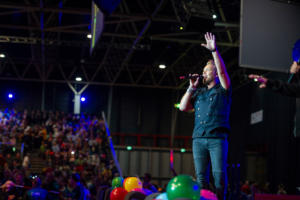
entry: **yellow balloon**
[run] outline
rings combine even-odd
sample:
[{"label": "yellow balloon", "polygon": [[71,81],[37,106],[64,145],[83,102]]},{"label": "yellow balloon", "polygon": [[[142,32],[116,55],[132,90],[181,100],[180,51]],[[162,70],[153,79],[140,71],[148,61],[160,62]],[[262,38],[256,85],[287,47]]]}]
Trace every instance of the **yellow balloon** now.
[{"label": "yellow balloon", "polygon": [[133,189],[137,188],[141,188],[143,187],[142,183],[140,179],[136,177],[129,177],[125,179],[123,185],[124,189],[129,192]]}]

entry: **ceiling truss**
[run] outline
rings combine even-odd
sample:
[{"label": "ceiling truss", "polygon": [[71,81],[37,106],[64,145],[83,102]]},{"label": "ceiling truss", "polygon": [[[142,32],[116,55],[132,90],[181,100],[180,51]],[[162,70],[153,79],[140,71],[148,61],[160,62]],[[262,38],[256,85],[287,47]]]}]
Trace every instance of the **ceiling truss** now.
[{"label": "ceiling truss", "polygon": [[[171,2],[164,0],[156,0],[150,11],[146,9],[148,3],[139,1],[140,12],[136,12],[136,8],[132,6],[130,1],[123,0],[119,7],[105,22],[105,26],[110,28],[104,30],[99,44],[96,48],[96,57],[88,54],[90,41],[85,37],[89,32],[89,23],[83,20],[77,24],[70,20],[62,24],[58,23],[59,16],[72,16],[80,18],[84,16],[90,17],[90,8],[61,8],[57,6],[46,6],[47,0],[40,1],[40,5],[35,4],[28,0],[20,3],[0,3],[0,17],[9,19],[0,22],[0,28],[4,33],[0,35],[0,50],[6,54],[6,58],[0,59],[0,80],[11,80],[56,83],[75,83],[75,76],[81,75],[83,79],[82,84],[87,84],[113,86],[123,86],[157,88],[180,89],[184,83],[179,81],[178,77],[182,74],[199,70],[209,55],[200,45],[203,41],[203,31],[186,30],[180,31],[171,29],[179,25],[173,12],[165,12],[172,8]],[[224,53],[239,46],[238,31],[238,22],[227,22],[220,0],[216,0],[221,18],[221,21],[216,22],[216,27],[212,30],[220,39],[217,44]],[[28,48],[30,53],[14,55],[9,49],[18,48]],[[14,24],[10,22],[16,15],[26,16],[26,22]],[[159,63],[163,61],[168,60],[167,67],[164,71],[157,68]],[[62,55],[67,51],[74,52],[75,59]],[[160,32],[159,27],[171,27]],[[71,0],[63,0],[64,4],[70,4]],[[140,58],[140,55],[145,56],[147,62]]]}]

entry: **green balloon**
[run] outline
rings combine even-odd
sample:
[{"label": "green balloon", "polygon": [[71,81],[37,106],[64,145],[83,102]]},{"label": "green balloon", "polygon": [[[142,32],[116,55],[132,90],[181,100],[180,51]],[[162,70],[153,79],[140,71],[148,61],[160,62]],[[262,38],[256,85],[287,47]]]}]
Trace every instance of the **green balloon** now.
[{"label": "green balloon", "polygon": [[192,177],[187,175],[179,175],[170,180],[167,186],[167,190],[166,188],[168,200],[173,200],[177,198],[186,198],[194,200],[199,200],[200,198],[200,187],[198,183],[194,181]]},{"label": "green balloon", "polygon": [[113,189],[119,187],[123,187],[123,185],[124,179],[121,177],[115,177],[114,179],[113,177],[112,183],[112,187]]}]

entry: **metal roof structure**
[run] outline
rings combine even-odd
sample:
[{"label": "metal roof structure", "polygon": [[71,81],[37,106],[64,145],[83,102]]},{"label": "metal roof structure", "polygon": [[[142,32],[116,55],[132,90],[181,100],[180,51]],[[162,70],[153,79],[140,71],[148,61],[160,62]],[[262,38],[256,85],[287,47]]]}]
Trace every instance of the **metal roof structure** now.
[{"label": "metal roof structure", "polygon": [[[80,75],[83,79],[82,84],[89,84],[113,86],[123,86],[181,89],[186,82],[179,80],[179,76],[194,72],[199,72],[211,55],[207,50],[200,45],[204,40],[203,34],[209,30],[216,35],[218,48],[224,59],[231,77],[234,78],[235,74],[242,69],[237,68],[238,62],[240,1],[236,0],[225,1],[217,0],[122,0],[116,10],[109,16],[105,16],[104,29],[102,35],[92,55],[89,54],[90,40],[87,36],[91,31],[91,0],[85,0],[74,1],[68,0],[7,0],[0,2],[0,53],[5,54],[5,58],[0,58],[0,80],[9,80],[43,82],[70,83],[75,82],[75,77]],[[159,69],[158,64],[166,64],[166,69]],[[212,14],[216,14],[217,18],[213,19]]]}]

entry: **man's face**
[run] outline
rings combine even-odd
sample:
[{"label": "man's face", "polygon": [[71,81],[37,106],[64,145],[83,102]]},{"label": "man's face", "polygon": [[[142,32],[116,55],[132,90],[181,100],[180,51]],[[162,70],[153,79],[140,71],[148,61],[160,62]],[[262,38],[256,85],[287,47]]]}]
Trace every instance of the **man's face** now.
[{"label": "man's face", "polygon": [[206,85],[207,85],[214,81],[216,77],[216,69],[214,65],[210,63],[208,64],[204,67],[202,74],[203,76],[203,84]]}]

